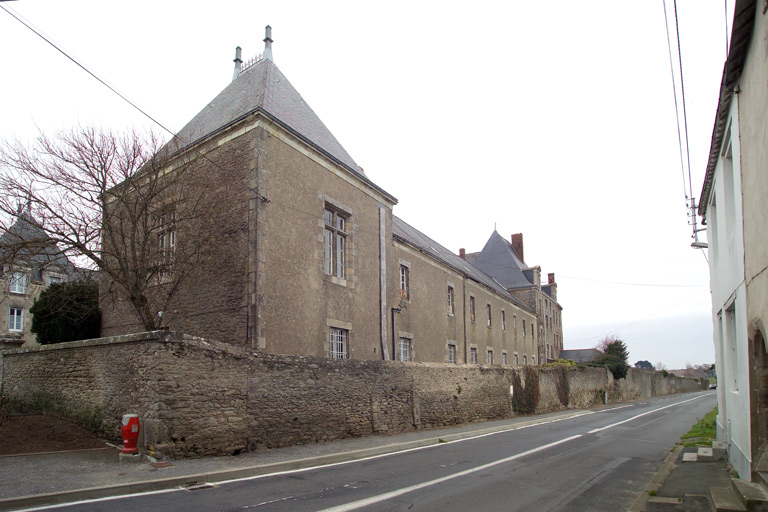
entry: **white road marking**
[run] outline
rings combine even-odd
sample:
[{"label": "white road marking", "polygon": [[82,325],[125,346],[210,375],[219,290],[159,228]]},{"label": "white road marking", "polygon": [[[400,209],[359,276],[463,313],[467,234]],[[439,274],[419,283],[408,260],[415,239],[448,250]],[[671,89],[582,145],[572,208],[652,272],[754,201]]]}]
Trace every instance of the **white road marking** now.
[{"label": "white road marking", "polygon": [[443,477],[386,493],[341,505],[324,509],[319,512],[344,512],[354,510],[400,496],[404,494],[477,472],[485,470],[498,465],[503,464],[570,441],[582,437],[582,435],[575,435],[570,437],[563,439],[502,459]]},{"label": "white road marking", "polygon": [[591,434],[595,433],[615,427],[633,420],[649,414],[685,403],[701,398],[707,395],[702,395],[686,400],[667,405],[659,408],[650,410],[640,414],[634,416],[619,422],[615,423],[596,429],[590,431],[587,433]]}]

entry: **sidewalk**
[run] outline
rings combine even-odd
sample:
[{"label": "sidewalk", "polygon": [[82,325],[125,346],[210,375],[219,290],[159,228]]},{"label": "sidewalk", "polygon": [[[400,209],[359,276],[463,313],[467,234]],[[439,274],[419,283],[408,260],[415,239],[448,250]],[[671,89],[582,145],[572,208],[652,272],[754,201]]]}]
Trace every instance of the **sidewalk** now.
[{"label": "sidewalk", "polygon": [[[210,483],[347,461],[450,441],[517,427],[570,418],[585,413],[579,409],[529,417],[515,418],[434,430],[410,432],[393,436],[376,436],[244,453],[240,455],[152,462],[145,460],[140,463],[119,463],[119,450],[112,448],[0,457],[0,511],[174,488],[197,483]],[[696,455],[697,462],[683,462],[683,457],[690,458],[696,449],[678,446],[666,459],[656,476],[629,510],[633,512],[688,511],[713,511],[708,495],[710,487],[730,487],[730,477],[723,449],[717,449],[709,455]],[[737,508],[721,510],[747,510]]]},{"label": "sidewalk", "polygon": [[726,456],[725,443],[715,441],[713,448],[687,447],[679,445],[671,452],[654,478],[633,504],[628,512],[670,512],[683,511],[687,512],[736,511],[747,511],[733,488],[732,477]]}]

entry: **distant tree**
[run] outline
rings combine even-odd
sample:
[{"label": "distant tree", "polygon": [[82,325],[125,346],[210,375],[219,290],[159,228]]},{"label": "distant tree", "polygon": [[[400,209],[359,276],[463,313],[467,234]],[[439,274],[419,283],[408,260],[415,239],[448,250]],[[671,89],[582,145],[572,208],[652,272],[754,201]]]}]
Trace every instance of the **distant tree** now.
[{"label": "distant tree", "polygon": [[615,379],[625,378],[629,370],[628,359],[629,353],[626,344],[621,340],[615,337],[606,337],[597,345],[604,347],[602,351],[604,353],[595,361],[595,365],[608,367],[612,373]]},{"label": "distant tree", "polygon": [[666,366],[661,362],[660,361],[655,364],[655,370],[657,371],[661,371],[666,370]]},{"label": "distant tree", "polygon": [[94,338],[99,336],[101,318],[98,306],[99,294],[98,282],[93,281],[77,281],[73,282],[53,284],[42,292],[30,310],[33,316],[32,321],[31,331],[37,335],[37,341],[42,344],[48,344]]},{"label": "distant tree", "polygon": [[654,368],[653,364],[646,360],[640,360],[642,361],[638,361],[633,365],[637,368],[645,369],[649,370],[653,370]]}]

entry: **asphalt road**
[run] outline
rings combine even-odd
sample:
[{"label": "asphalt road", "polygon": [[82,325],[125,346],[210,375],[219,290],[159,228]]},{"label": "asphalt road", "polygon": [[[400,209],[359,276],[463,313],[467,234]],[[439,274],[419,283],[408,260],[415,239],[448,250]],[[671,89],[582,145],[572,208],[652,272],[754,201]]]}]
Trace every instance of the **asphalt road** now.
[{"label": "asphalt road", "polygon": [[197,490],[175,490],[55,507],[56,510],[99,511],[285,511],[409,510],[442,512],[474,510],[535,511],[621,511],[627,509],[652,478],[667,454],[683,434],[700,418],[716,406],[716,396],[711,391],[693,394],[656,398],[583,414],[575,417],[358,461],[217,484]]}]

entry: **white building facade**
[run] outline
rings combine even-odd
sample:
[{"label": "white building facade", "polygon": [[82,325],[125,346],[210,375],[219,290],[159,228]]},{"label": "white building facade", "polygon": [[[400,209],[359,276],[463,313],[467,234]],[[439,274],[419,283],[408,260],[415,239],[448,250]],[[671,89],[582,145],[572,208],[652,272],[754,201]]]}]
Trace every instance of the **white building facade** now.
[{"label": "white building facade", "polygon": [[763,299],[767,290],[764,271],[768,265],[768,211],[764,198],[768,190],[767,171],[768,122],[766,115],[765,79],[767,72],[768,49],[764,43],[768,34],[765,10],[753,0],[738,0],[735,6],[730,48],[723,75],[706,176],[700,198],[699,213],[706,224],[712,300],[712,313],[718,387],[718,439],[727,441],[729,461],[742,479],[749,480],[759,476],[760,457],[764,450],[768,425],[764,411],[768,402],[768,361],[762,328],[766,305]]}]

